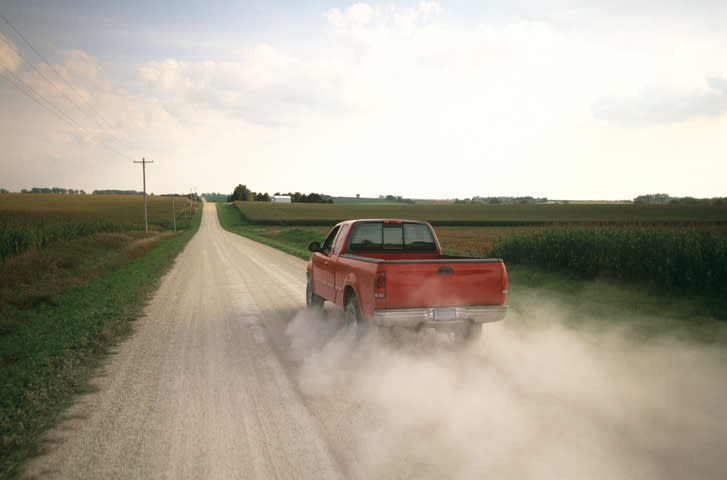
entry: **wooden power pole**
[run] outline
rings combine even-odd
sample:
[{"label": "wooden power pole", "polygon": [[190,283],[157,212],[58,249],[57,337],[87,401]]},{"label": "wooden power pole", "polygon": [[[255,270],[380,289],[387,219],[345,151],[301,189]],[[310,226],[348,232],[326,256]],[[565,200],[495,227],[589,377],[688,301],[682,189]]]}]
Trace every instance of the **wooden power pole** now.
[{"label": "wooden power pole", "polygon": [[142,164],[143,172],[143,182],[144,204],[144,214],[145,228],[145,232],[148,233],[148,227],[147,204],[146,183],[145,168],[146,164],[154,162],[152,161],[146,161],[145,158],[142,158],[142,161],[135,161],[133,163]]}]

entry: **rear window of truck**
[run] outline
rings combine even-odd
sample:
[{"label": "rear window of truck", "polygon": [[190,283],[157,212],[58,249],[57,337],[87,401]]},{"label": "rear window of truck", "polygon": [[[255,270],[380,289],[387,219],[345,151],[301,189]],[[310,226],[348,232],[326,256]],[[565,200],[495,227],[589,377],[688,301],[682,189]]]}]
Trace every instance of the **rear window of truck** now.
[{"label": "rear window of truck", "polygon": [[347,248],[348,252],[366,253],[373,252],[437,252],[438,248],[431,229],[426,224],[407,222],[392,223],[374,222],[357,222],[353,227]]}]

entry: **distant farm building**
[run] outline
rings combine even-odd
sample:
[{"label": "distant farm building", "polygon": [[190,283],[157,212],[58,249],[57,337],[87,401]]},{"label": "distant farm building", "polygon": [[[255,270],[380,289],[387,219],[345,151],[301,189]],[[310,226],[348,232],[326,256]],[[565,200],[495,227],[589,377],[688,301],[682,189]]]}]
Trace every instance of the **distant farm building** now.
[{"label": "distant farm building", "polygon": [[272,202],[277,203],[291,203],[291,196],[287,195],[274,195],[272,198]]}]

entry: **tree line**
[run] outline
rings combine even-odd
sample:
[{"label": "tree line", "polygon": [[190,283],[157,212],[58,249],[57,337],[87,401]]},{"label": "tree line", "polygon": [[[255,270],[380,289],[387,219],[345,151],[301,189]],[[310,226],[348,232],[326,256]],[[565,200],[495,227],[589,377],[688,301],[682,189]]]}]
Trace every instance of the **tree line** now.
[{"label": "tree line", "polygon": [[55,188],[44,188],[34,187],[31,189],[22,189],[20,193],[27,194],[77,194],[84,195],[87,193],[83,190],[53,187]]},{"label": "tree line", "polygon": [[673,197],[668,194],[660,193],[658,194],[653,194],[641,195],[633,199],[634,204],[701,204],[714,205],[727,205],[727,197],[700,198],[688,197]]},{"label": "tree line", "polygon": [[[240,201],[253,201],[270,202],[273,198],[267,193],[257,192],[251,191],[246,185],[240,184],[234,189],[232,194],[227,197],[227,202]],[[284,193],[276,192],[274,196],[284,195],[291,197],[291,202],[298,203],[333,203],[333,199],[329,196],[316,193],[304,194],[300,192],[293,192]]]},{"label": "tree line", "polygon": [[548,203],[550,199],[546,198],[535,198],[530,196],[518,197],[485,197],[475,196],[470,199],[461,200],[457,199],[455,201],[456,204],[483,203],[495,205],[504,204],[525,204]]}]

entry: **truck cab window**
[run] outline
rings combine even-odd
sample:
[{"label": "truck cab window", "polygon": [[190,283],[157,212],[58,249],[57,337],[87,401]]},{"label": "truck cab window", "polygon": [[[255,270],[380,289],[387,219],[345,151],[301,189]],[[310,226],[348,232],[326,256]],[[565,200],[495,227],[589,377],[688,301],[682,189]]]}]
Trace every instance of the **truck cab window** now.
[{"label": "truck cab window", "polygon": [[381,250],[382,246],[382,222],[360,222],[355,224],[351,237],[349,248],[350,251],[372,251]]},{"label": "truck cab window", "polygon": [[358,222],[354,226],[350,236],[349,251],[353,252],[372,253],[380,251],[395,252],[438,252],[438,246],[431,230],[427,224],[411,222],[385,223],[379,222]]},{"label": "truck cab window", "polygon": [[340,227],[337,226],[332,229],[321,248],[319,252],[326,254],[330,253],[333,242]]},{"label": "truck cab window", "polygon": [[386,250],[396,249],[397,250],[401,250],[403,246],[403,233],[402,224],[390,226],[391,225],[384,225],[383,232],[383,248]]},{"label": "truck cab window", "polygon": [[334,248],[333,249],[333,253],[337,255],[340,250],[349,227],[347,223],[342,229],[335,242]]}]

